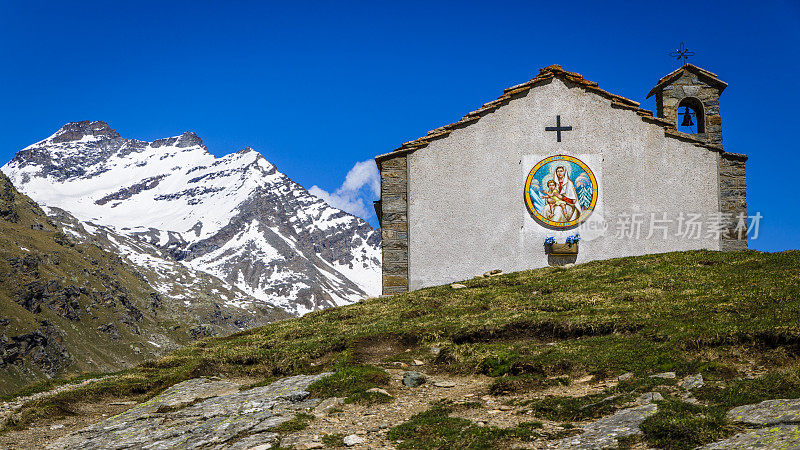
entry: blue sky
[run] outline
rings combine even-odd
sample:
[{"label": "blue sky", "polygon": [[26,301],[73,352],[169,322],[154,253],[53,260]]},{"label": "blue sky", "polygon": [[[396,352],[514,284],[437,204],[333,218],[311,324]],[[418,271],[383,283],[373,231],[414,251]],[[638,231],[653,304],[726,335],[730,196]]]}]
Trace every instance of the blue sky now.
[{"label": "blue sky", "polygon": [[657,79],[678,66],[666,55],[683,41],[697,54],[691,62],[717,73],[730,84],[721,100],[725,149],[748,154],[748,210],[764,214],[760,236],[750,247],[763,250],[800,248],[800,208],[796,206],[794,170],[800,162],[795,121],[800,100],[796,79],[800,70],[800,4],[797,0],[704,2],[428,2],[205,2],[201,1],[59,2],[0,0],[0,159],[4,163],[19,149],[50,135],[67,121],[105,120],[125,137],[149,140],[194,130],[214,154],[223,155],[251,145],[298,183],[335,192],[355,163],[388,151],[497,97],[504,88],[533,78],[541,67],[556,63],[599,83],[602,88],[641,102],[645,108],[654,109],[654,102],[643,99]]}]

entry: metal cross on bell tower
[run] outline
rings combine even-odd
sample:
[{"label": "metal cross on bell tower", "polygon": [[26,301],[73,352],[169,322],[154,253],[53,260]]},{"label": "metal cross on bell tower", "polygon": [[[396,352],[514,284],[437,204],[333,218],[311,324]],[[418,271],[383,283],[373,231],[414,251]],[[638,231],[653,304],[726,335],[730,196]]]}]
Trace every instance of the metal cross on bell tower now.
[{"label": "metal cross on bell tower", "polygon": [[669,54],[672,57],[679,61],[683,60],[682,66],[688,63],[688,58],[695,55],[695,53],[686,48],[684,42],[681,42],[679,48]]}]

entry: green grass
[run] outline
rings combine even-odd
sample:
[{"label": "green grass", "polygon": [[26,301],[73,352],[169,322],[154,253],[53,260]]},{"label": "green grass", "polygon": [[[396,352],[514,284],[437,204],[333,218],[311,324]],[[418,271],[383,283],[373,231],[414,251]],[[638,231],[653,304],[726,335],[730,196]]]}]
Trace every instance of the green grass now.
[{"label": "green grass", "polygon": [[334,448],[342,448],[346,447],[344,440],[344,434],[335,434],[323,435],[322,440],[323,444],[327,447]]},{"label": "green grass", "polygon": [[525,402],[524,406],[533,412],[535,416],[555,421],[578,421],[602,417],[617,410],[620,404],[631,397],[615,397],[609,392],[578,397],[564,396],[556,396]]},{"label": "green grass", "polygon": [[[718,410],[770,397],[800,397],[796,368],[800,365],[800,251],[767,254],[751,251],[732,253],[693,251],[591,262],[568,268],[548,268],[464,281],[466,289],[453,290],[448,286],[433,287],[401,295],[366,300],[353,305],[318,312],[225,337],[206,339],[152,362],[139,365],[121,375],[26,407],[15,428],[62,414],[70,398],[87,400],[117,397],[147,398],[184,379],[206,375],[247,376],[269,381],[288,375],[336,370],[337,381],[315,385],[316,395],[356,397],[370,387],[381,386],[382,371],[372,366],[417,355],[428,355],[432,345],[442,349],[429,363],[425,371],[458,374],[485,374],[496,378],[493,389],[514,394],[591,374],[601,379],[633,371],[636,382],[623,384],[609,395],[633,395],[650,390],[665,380],[650,380],[646,375],[673,370],[680,376],[701,372],[710,386],[696,391],[697,398]],[[605,406],[602,398],[544,400],[533,407],[537,414],[572,421],[595,416]],[[486,431],[470,430],[464,432],[480,443]],[[745,372],[757,367],[762,376],[748,381]],[[620,407],[621,399],[608,402],[608,411]],[[709,422],[708,427],[724,429],[724,424]],[[470,428],[459,421],[453,427]]]},{"label": "green grass", "polygon": [[691,449],[701,445],[719,440],[731,434],[734,429],[726,420],[724,410],[719,408],[695,405],[680,401],[669,401],[659,402],[657,413],[647,418],[640,426],[648,443],[662,449],[673,450]]},{"label": "green grass", "polygon": [[68,384],[77,384],[86,380],[98,379],[111,374],[95,372],[90,372],[61,378],[45,380],[34,383],[12,394],[8,395],[0,396],[0,401],[5,402],[13,400],[20,397],[24,397],[43,392],[49,391]]},{"label": "green grass", "polygon": [[505,444],[512,440],[519,440],[528,441],[544,435],[537,430],[543,425],[538,422],[530,422],[522,423],[516,427],[507,429],[486,426],[481,428],[465,418],[449,417],[455,405],[441,403],[435,405],[427,411],[416,414],[406,422],[391,429],[387,435],[389,439],[396,441],[399,449],[448,449],[457,444],[459,448],[474,449],[488,449],[503,448]]},{"label": "green grass", "polygon": [[702,401],[726,409],[739,405],[757,403],[768,399],[785,398],[800,398],[800,368],[795,367],[775,370],[757,378],[751,379],[733,380],[722,386],[708,386],[695,390],[695,396]]},{"label": "green grass", "polygon": [[299,413],[293,418],[287,421],[281,423],[271,428],[270,431],[271,431],[283,434],[288,434],[302,430],[308,427],[309,423],[314,419],[314,416],[303,413]]},{"label": "green grass", "polygon": [[346,397],[345,403],[360,403],[364,404],[385,403],[391,401],[392,397],[380,393],[367,391],[372,388],[385,386],[390,381],[390,374],[372,365],[354,364],[350,365],[340,364],[333,375],[318,381],[309,386],[309,391],[313,396],[321,398],[336,397]]}]

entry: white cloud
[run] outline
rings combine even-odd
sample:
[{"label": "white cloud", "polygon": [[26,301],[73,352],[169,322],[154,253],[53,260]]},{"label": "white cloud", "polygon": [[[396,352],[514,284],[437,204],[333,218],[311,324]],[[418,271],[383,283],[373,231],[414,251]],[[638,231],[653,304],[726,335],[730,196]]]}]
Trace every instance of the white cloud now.
[{"label": "white cloud", "polygon": [[376,164],[372,159],[367,161],[357,162],[347,174],[343,183],[337,190],[331,193],[315,185],[310,188],[309,192],[334,207],[365,219],[374,215],[372,201],[377,200],[380,194],[380,185],[379,174]]}]

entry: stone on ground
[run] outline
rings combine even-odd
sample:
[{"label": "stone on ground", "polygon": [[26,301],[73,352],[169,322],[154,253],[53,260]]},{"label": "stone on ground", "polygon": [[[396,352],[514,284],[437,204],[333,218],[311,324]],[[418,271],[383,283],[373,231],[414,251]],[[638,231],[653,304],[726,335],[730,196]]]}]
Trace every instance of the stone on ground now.
[{"label": "stone on ground", "polygon": [[777,449],[796,449],[800,448],[800,426],[796,425],[782,424],[781,425],[773,426],[745,432],[733,436],[727,439],[701,447],[703,449],[713,450],[728,449],[749,449],[754,448]]},{"label": "stone on ground", "polygon": [[632,379],[634,375],[630,372],[625,372],[627,373],[622,374],[617,377],[617,379],[619,382],[626,381]]},{"label": "stone on ground", "polygon": [[[240,391],[235,383],[200,378],[186,381],[175,385],[156,397],[129,410],[59,439],[47,447],[53,449],[191,448],[216,448],[249,449],[257,446],[276,443],[278,435],[270,430],[275,426],[292,419],[299,413],[319,405],[319,399],[308,399],[307,386],[331,374],[324,373],[319,375],[286,377],[269,385]],[[220,394],[214,397],[207,398],[211,393]]]},{"label": "stone on ground", "polygon": [[307,450],[324,448],[326,446],[322,443],[318,442],[307,442],[305,443],[301,443],[294,446],[294,450]]},{"label": "stone on ground", "polygon": [[390,396],[389,392],[384,389],[375,387],[377,388],[371,388],[366,391],[368,392],[382,394],[388,396]]},{"label": "stone on ground", "polygon": [[676,373],[674,372],[665,372],[657,374],[651,375],[648,377],[653,378],[672,379],[676,378]]},{"label": "stone on ground", "polygon": [[361,437],[355,434],[351,434],[343,438],[343,440],[346,446],[354,446],[365,442],[365,440]]},{"label": "stone on ground", "polygon": [[646,418],[656,413],[658,407],[653,404],[648,404],[618,411],[612,415],[581,427],[585,431],[582,434],[562,439],[557,442],[558,448],[567,449],[585,449],[616,448],[618,444],[617,439],[641,433],[639,426]]},{"label": "stone on ground", "polygon": [[325,447],[323,443],[319,442],[311,441],[308,436],[287,436],[281,440],[280,445],[281,448],[290,448],[294,450],[307,450],[323,448]]},{"label": "stone on ground", "polygon": [[330,410],[343,404],[344,402],[344,398],[332,397],[322,401],[314,408],[313,413],[316,416],[322,416],[328,414]]},{"label": "stone on ground", "polygon": [[686,376],[678,385],[684,389],[689,390],[697,388],[704,386],[704,380],[701,373],[696,375]]},{"label": "stone on ground", "polygon": [[405,386],[412,387],[418,387],[425,383],[428,379],[424,375],[418,372],[413,371],[409,371],[404,373],[403,377],[402,382]]},{"label": "stone on ground", "polygon": [[642,405],[651,403],[655,401],[664,401],[663,395],[658,392],[648,392],[643,394],[636,398],[636,403]]},{"label": "stone on ground", "polygon": [[777,400],[768,400],[761,403],[741,406],[731,409],[727,414],[727,418],[732,421],[752,425],[772,425],[781,424],[800,423],[800,399],[779,399]]}]

